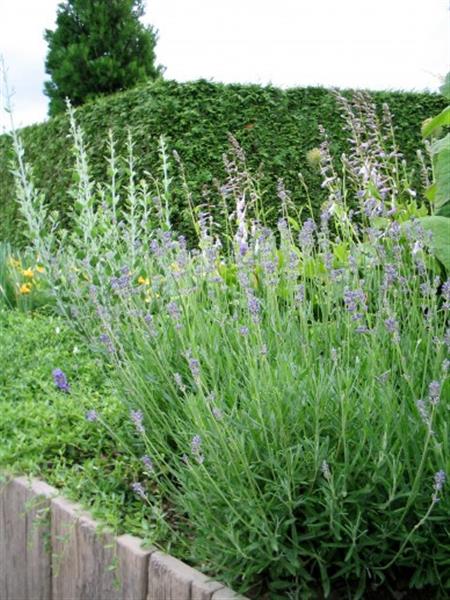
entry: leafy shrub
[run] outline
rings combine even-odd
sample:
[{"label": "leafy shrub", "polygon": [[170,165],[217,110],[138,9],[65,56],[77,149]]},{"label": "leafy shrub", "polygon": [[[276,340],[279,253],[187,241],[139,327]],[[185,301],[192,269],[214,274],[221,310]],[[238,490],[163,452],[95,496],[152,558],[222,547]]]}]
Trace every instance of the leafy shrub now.
[{"label": "leafy shrub", "polygon": [[[169,151],[176,150],[183,163],[193,206],[206,205],[216,220],[225,226],[216,179],[222,181],[227,173],[221,156],[228,150],[228,133],[232,134],[246,153],[248,169],[254,174],[261,171],[258,183],[261,200],[273,226],[278,218],[279,201],[276,188],[278,179],[282,178],[298,209],[307,206],[307,198],[299,176],[300,171],[309,189],[313,205],[317,209],[326,197],[317,171],[308,164],[306,153],[322,141],[317,124],[322,124],[331,136],[333,156],[339,157],[342,152],[349,150],[347,136],[339,119],[334,95],[324,88],[294,88],[286,90],[255,85],[225,85],[201,81],[181,84],[171,81],[159,81],[88,104],[77,111],[77,118],[85,133],[92,177],[97,182],[109,180],[103,155],[108,154],[107,133],[111,128],[117,141],[117,153],[124,156],[127,143],[127,129],[131,129],[135,150],[136,181],[151,174],[158,179],[160,170],[158,142],[161,135],[165,136]],[[49,208],[57,211],[65,224],[73,207],[73,199],[67,192],[73,177],[73,156],[67,140],[69,125],[66,115],[26,128],[21,133],[26,151],[26,159],[32,164],[36,187],[44,192]],[[387,102],[393,112],[398,144],[402,148],[409,165],[418,171],[416,152],[420,139],[419,123],[445,106],[439,95],[397,92],[372,92],[372,96],[378,105]],[[23,237],[14,196],[14,184],[8,168],[12,153],[8,138],[4,135],[0,140],[0,238],[23,242]],[[174,217],[173,226],[183,234],[192,234],[192,222],[181,175],[175,161],[171,160],[169,176],[172,180],[170,201]]]}]

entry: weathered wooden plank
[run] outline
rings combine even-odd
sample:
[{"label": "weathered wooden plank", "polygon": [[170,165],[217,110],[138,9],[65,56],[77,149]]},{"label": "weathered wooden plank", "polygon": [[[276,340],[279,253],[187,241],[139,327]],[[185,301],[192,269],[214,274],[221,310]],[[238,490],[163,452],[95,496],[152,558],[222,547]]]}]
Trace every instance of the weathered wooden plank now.
[{"label": "weathered wooden plank", "polygon": [[222,584],[213,581],[209,578],[182,562],[170,556],[156,550],[150,557],[149,569],[148,592],[147,600],[211,600],[215,591],[224,588]]},{"label": "weathered wooden plank", "polygon": [[211,600],[247,600],[245,597],[236,593],[232,590],[228,588],[224,587],[223,588],[213,593]]},{"label": "weathered wooden plank", "polygon": [[51,600],[51,571],[50,532],[50,500],[58,494],[55,489],[40,481],[24,478],[18,478],[8,481],[0,490],[0,600]]},{"label": "weathered wooden plank", "polygon": [[148,588],[148,593],[147,600],[171,600],[176,598],[178,600],[190,600],[190,596],[192,579],[192,569],[180,561],[161,552],[156,551],[152,554],[149,561]]},{"label": "weathered wooden plank", "polygon": [[51,529],[53,570],[52,579],[53,600],[122,600],[118,583],[116,579],[116,557],[114,539],[111,534],[98,532],[97,524],[77,505],[62,498],[57,498],[51,502]]},{"label": "weathered wooden plank", "polygon": [[154,550],[145,550],[141,548],[142,540],[130,535],[122,535],[116,539],[118,567],[118,576],[121,588],[121,597],[124,600],[146,600],[148,587],[148,572],[149,558]]},{"label": "weathered wooden plank", "polygon": [[193,580],[191,590],[191,600],[209,600],[213,597],[213,593],[223,588],[223,584],[213,581],[212,581],[197,571],[197,577]]}]

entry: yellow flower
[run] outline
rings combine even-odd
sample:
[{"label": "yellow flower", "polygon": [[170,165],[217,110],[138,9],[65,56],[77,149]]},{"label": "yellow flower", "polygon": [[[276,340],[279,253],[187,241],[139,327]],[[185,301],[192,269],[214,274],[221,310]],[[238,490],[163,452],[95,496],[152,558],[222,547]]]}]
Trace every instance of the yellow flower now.
[{"label": "yellow flower", "polygon": [[32,279],[34,275],[33,270],[30,268],[22,270],[22,275],[25,277]]},{"label": "yellow flower", "polygon": [[19,289],[20,294],[29,294],[31,291],[32,285],[29,283],[25,283],[21,285]]},{"label": "yellow flower", "polygon": [[150,284],[150,280],[149,279],[142,276],[139,276],[138,281],[137,279],[138,284],[143,285],[148,285]]},{"label": "yellow flower", "polygon": [[37,266],[36,269],[36,271],[40,273],[44,273],[45,271],[44,267],[42,266]]},{"label": "yellow flower", "polygon": [[180,266],[177,262],[173,262],[170,266],[171,270],[174,272],[180,272],[181,270]]}]

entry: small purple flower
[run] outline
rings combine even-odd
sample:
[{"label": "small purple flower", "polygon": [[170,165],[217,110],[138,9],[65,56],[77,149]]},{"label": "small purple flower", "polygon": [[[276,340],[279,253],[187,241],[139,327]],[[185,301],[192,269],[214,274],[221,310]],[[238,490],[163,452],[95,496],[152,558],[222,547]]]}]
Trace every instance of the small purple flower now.
[{"label": "small purple flower", "polygon": [[90,422],[94,422],[98,420],[98,415],[96,411],[92,409],[88,411],[87,411],[85,416],[86,420]]},{"label": "small purple flower", "polygon": [[191,444],[191,451],[192,455],[196,458],[196,461],[201,465],[204,461],[204,456],[201,451],[201,447],[202,441],[201,437],[199,435],[195,435],[192,439]]},{"label": "small purple flower", "polygon": [[67,378],[63,371],[61,369],[57,368],[52,371],[52,374],[54,382],[58,389],[59,389],[67,393],[70,391],[70,386],[68,382]]},{"label": "small purple flower", "polygon": [[144,455],[141,459],[141,461],[143,464],[147,472],[149,473],[153,472],[154,468],[152,459],[147,455]]},{"label": "small purple flower", "polygon": [[383,288],[386,289],[390,287],[398,278],[398,272],[396,266],[392,264],[388,263],[387,263],[384,268],[384,273]]},{"label": "small purple flower", "polygon": [[330,470],[329,465],[326,460],[324,460],[321,465],[321,471],[325,479],[328,481],[331,479],[331,474]]},{"label": "small purple flower", "polygon": [[201,443],[202,445],[202,440],[200,436],[199,435],[195,435],[192,439],[191,444],[191,450],[192,454],[196,454],[200,451]]},{"label": "small purple flower", "polygon": [[430,433],[433,433],[431,427],[431,420],[428,409],[424,401],[419,399],[416,403],[417,408],[420,416],[423,422],[427,427]]},{"label": "small purple flower", "polygon": [[143,423],[143,413],[139,410],[133,410],[130,412],[130,416],[131,420],[135,426],[137,432],[141,434],[145,433],[145,429]]},{"label": "small purple flower", "polygon": [[351,290],[346,288],[344,292],[344,301],[346,309],[352,316],[352,321],[357,321],[362,319],[363,315],[360,311],[367,312],[366,296],[362,289]]},{"label": "small purple flower", "polygon": [[438,492],[442,491],[444,483],[445,483],[446,479],[446,475],[444,471],[443,470],[439,470],[435,475],[435,481],[434,488],[436,492]]},{"label": "small purple flower", "polygon": [[146,313],[144,317],[144,321],[148,327],[149,332],[152,337],[156,337],[158,334],[154,321],[153,317],[150,313]]},{"label": "small purple flower", "polygon": [[212,413],[215,419],[217,420],[221,420],[223,417],[223,413],[219,408],[215,407],[212,408]]},{"label": "small purple flower", "polygon": [[252,318],[252,319],[255,323],[259,321],[260,305],[258,298],[256,298],[251,292],[248,296],[247,301],[248,309]]},{"label": "small purple flower", "polygon": [[114,346],[112,341],[109,335],[105,333],[104,333],[99,336],[99,341],[103,344],[104,344],[106,348],[109,353],[113,353],[114,351]]},{"label": "small purple flower", "polygon": [[298,240],[301,248],[305,251],[309,251],[314,244],[314,233],[316,230],[316,225],[313,219],[309,218],[304,223],[300,232],[298,236]]},{"label": "small purple flower", "polygon": [[181,313],[180,309],[175,301],[172,301],[167,304],[167,311],[170,316],[173,320],[175,324],[175,328],[177,329],[181,329]]},{"label": "small purple flower", "polygon": [[186,387],[183,382],[182,376],[178,373],[174,373],[174,379],[177,386],[183,393],[186,391]]},{"label": "small purple flower", "polygon": [[446,331],[443,339],[444,343],[447,347],[447,348],[450,352],[450,326]]},{"label": "small purple flower", "polygon": [[249,328],[246,326],[241,326],[239,330],[240,334],[245,337],[246,336],[249,334]]},{"label": "small purple flower", "polygon": [[399,328],[398,323],[394,317],[390,317],[384,320],[384,324],[389,334],[393,337],[394,341],[398,342],[400,338],[399,335]]},{"label": "small purple flower", "polygon": [[239,253],[241,257],[245,256],[247,254],[248,250],[248,245],[245,241],[241,241],[239,244]]},{"label": "small purple flower", "polygon": [[439,471],[435,473],[434,479],[433,492],[432,499],[433,503],[437,503],[439,500],[439,494],[441,493],[446,480],[446,475],[443,470],[439,470]]},{"label": "small purple flower", "polygon": [[439,404],[441,388],[441,385],[439,381],[432,381],[429,385],[429,401],[431,405],[436,406]]},{"label": "small purple flower", "polygon": [[125,295],[130,292],[130,287],[131,277],[128,271],[124,273],[124,268],[121,270],[123,274],[119,277],[112,277],[110,280],[110,284],[112,289],[119,294]]},{"label": "small purple flower", "polygon": [[139,482],[136,482],[132,483],[131,488],[135,494],[136,494],[141,498],[145,500],[147,499],[144,489],[141,483]]},{"label": "small purple flower", "polygon": [[300,305],[304,302],[305,298],[305,286],[302,284],[300,284],[295,287],[294,298],[296,305]]},{"label": "small purple flower", "polygon": [[447,279],[443,284],[441,289],[444,300],[443,308],[446,310],[450,310],[450,279]]},{"label": "small purple flower", "polygon": [[355,329],[356,333],[361,334],[366,334],[370,333],[370,329],[366,326],[364,325],[360,325],[362,326],[359,326]]},{"label": "small purple flower", "polygon": [[200,378],[200,365],[199,361],[196,358],[195,359],[189,351],[186,355],[186,357],[188,361],[189,368],[191,372],[192,376],[196,382],[198,382]]}]

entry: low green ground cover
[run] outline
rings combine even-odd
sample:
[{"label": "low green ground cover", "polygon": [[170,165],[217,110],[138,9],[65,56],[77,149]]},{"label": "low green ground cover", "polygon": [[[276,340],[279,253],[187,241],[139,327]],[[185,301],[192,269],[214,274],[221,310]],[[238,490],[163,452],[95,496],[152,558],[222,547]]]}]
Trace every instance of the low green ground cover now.
[{"label": "low green ground cover", "polygon": [[[63,320],[50,314],[29,313],[16,310],[8,310],[3,307],[0,311],[0,446],[0,470],[5,474],[32,474],[63,490],[65,494],[89,507],[97,517],[116,531],[138,534],[156,541],[154,533],[155,524],[145,513],[145,508],[129,487],[136,477],[136,462],[130,454],[123,452],[110,432],[104,428],[93,426],[86,418],[86,412],[94,407],[104,415],[113,431],[122,431],[126,435],[127,414],[108,381],[107,376],[79,336],[67,327]],[[71,382],[71,393],[64,393],[56,388],[52,378],[52,371],[62,364]]]}]

